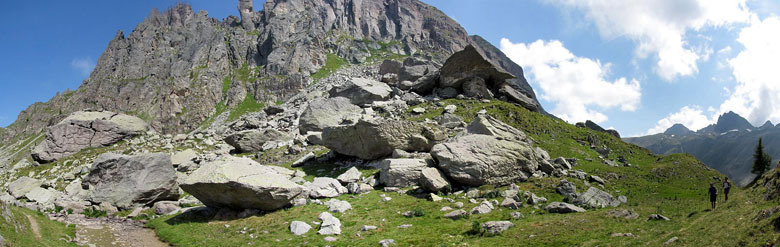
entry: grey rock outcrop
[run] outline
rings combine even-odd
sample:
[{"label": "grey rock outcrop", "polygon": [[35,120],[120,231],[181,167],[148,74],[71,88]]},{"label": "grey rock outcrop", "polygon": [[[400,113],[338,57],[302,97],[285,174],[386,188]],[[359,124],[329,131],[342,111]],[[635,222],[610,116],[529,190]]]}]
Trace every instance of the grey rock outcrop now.
[{"label": "grey rock outcrop", "polygon": [[311,131],[322,131],[325,127],[336,126],[340,124],[346,116],[357,115],[362,112],[362,108],[351,103],[349,99],[342,97],[335,97],[333,98],[318,98],[311,101],[301,115],[299,122],[299,129],[301,134]]},{"label": "grey rock outcrop", "polygon": [[57,124],[46,129],[46,137],[43,142],[36,146],[31,155],[36,161],[44,163],[51,162],[72,155],[85,148],[92,147],[101,147],[110,145],[127,138],[142,134],[148,129],[148,125],[140,118],[122,114],[118,114],[106,111],[99,112],[89,111],[80,111],[72,114]]},{"label": "grey rock outcrop", "polygon": [[291,222],[290,227],[289,227],[292,234],[297,236],[302,235],[308,232],[312,227],[308,224],[304,222],[300,221],[295,221]]},{"label": "grey rock outcrop", "polygon": [[322,212],[317,218],[322,221],[318,234],[325,235],[341,235],[341,223],[339,219],[327,212]]},{"label": "grey rock outcrop", "polygon": [[352,167],[337,177],[337,180],[343,184],[346,184],[355,182],[360,181],[362,174],[356,167]]},{"label": "grey rock outcrop", "polygon": [[89,199],[94,202],[106,202],[122,209],[131,209],[136,206],[149,204],[164,200],[177,200],[179,196],[176,173],[172,166],[169,154],[158,153],[129,156],[110,153],[104,153],[97,157],[82,185],[89,188]]},{"label": "grey rock outcrop", "polygon": [[344,97],[350,100],[351,103],[357,105],[363,105],[370,104],[375,101],[381,101],[389,99],[392,93],[392,89],[387,84],[369,79],[361,78],[352,78],[345,84],[332,88],[329,93],[331,97]]},{"label": "grey rock outcrop", "polygon": [[478,115],[467,127],[467,132],[473,134],[477,134],[488,135],[500,138],[506,140],[513,140],[525,142],[527,138],[525,133],[488,115]]},{"label": "grey rock outcrop", "polygon": [[349,202],[335,199],[332,199],[324,203],[324,205],[328,206],[330,212],[342,213],[348,210],[352,209],[352,207],[350,203]]},{"label": "grey rock outcrop", "polygon": [[243,153],[253,153],[263,151],[263,146],[269,142],[276,142],[283,143],[292,141],[291,137],[285,133],[274,129],[265,129],[261,130],[247,130],[236,133],[225,138],[225,142],[236,148],[237,151]]},{"label": "grey rock outcrop", "polygon": [[492,234],[499,234],[504,231],[509,229],[510,228],[515,226],[516,225],[508,221],[490,221],[482,224],[481,226],[485,231],[486,232]]},{"label": "grey rock outcrop", "polygon": [[443,190],[447,188],[451,188],[449,181],[445,178],[446,176],[440,171],[436,168],[432,167],[427,167],[429,168],[424,168],[421,172],[420,185],[428,191],[433,192],[438,192]]},{"label": "grey rock outcrop", "polygon": [[472,134],[460,137],[448,142],[435,145],[431,151],[432,156],[439,162],[438,167],[456,183],[472,186],[480,186],[485,184],[504,185],[518,181],[524,181],[536,170],[538,163],[535,158],[534,149],[526,144],[499,139],[493,136]]},{"label": "grey rock outcrop", "polygon": [[411,152],[424,152],[429,151],[434,144],[447,138],[446,134],[439,128],[422,123],[400,120],[393,120],[381,119],[369,121],[360,120],[357,124],[350,126],[338,126],[325,128],[322,134],[322,139],[323,145],[336,152],[346,155],[353,156],[363,159],[370,160],[388,156],[396,149]]},{"label": "grey rock outcrop", "polygon": [[306,183],[305,186],[309,192],[309,196],[312,198],[329,198],[336,197],[340,195],[348,193],[348,189],[342,185],[338,180],[332,178],[326,177],[317,177],[310,183]]},{"label": "grey rock outcrop", "polygon": [[208,162],[195,171],[182,182],[181,187],[184,191],[189,193],[208,206],[223,208],[273,210],[291,205],[291,200],[298,197],[306,197],[305,188],[290,181],[293,171],[279,167],[264,166],[250,159],[227,156],[214,161]]}]

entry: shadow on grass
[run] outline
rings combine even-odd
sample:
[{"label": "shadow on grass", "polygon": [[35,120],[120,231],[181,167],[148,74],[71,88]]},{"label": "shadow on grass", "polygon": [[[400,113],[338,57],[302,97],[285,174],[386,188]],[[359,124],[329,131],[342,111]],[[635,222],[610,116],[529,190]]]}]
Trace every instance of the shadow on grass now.
[{"label": "shadow on grass", "polygon": [[192,208],[178,215],[166,220],[165,223],[172,225],[195,223],[206,223],[218,221],[228,221],[241,219],[256,216],[261,216],[267,213],[262,211],[249,209],[243,210],[235,210],[227,208],[214,208],[206,206],[202,206],[200,207]]}]

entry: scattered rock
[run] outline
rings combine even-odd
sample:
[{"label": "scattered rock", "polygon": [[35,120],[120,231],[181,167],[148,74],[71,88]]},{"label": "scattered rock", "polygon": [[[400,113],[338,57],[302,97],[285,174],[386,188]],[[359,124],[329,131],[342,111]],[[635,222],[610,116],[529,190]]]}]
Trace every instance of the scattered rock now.
[{"label": "scattered rock", "polygon": [[494,208],[493,204],[487,201],[482,201],[479,205],[473,208],[472,209],[470,212],[472,214],[486,214],[491,212]]},{"label": "scattered rock", "polygon": [[207,206],[220,208],[224,207],[236,209],[248,209],[273,210],[288,206],[293,198],[305,196],[303,187],[290,181],[290,177],[294,172],[288,169],[261,165],[251,159],[225,156],[217,160],[205,164],[188,176],[181,185],[182,189],[191,194]]},{"label": "scattered rock", "polygon": [[594,175],[590,175],[589,177],[589,181],[591,182],[595,182],[600,184],[603,185],[605,184],[605,180],[598,176]]},{"label": "scattered rock", "polygon": [[169,201],[160,201],[155,203],[154,202],[153,209],[157,215],[167,215],[176,211],[180,210],[180,208],[177,204],[177,202]]},{"label": "scattered rock", "polygon": [[527,203],[531,205],[536,205],[541,204],[547,202],[547,199],[544,197],[539,197],[532,193],[530,193],[527,197]]},{"label": "scattered rock", "polygon": [[522,207],[522,203],[518,202],[517,202],[512,198],[508,197],[504,199],[500,204],[501,207],[504,207],[512,209],[517,209],[521,207]]},{"label": "scattered rock", "polygon": [[292,163],[291,167],[298,167],[302,166],[307,162],[317,157],[315,155],[313,152],[310,152],[305,155]]},{"label": "scattered rock", "polygon": [[341,223],[339,219],[327,212],[322,212],[317,218],[322,221],[318,234],[325,235],[341,235]]},{"label": "scattered rock", "polygon": [[312,227],[308,224],[304,222],[300,221],[294,221],[291,223],[289,228],[292,234],[297,236],[302,235],[308,232]]},{"label": "scattered rock", "polygon": [[459,209],[450,212],[444,215],[444,217],[456,220],[463,218],[469,214],[465,211],[461,209]]},{"label": "scattered rock", "polygon": [[430,192],[429,196],[431,200],[431,201],[435,202],[439,202],[439,201],[443,200],[443,198],[435,194],[431,193]]},{"label": "scattered rock", "polygon": [[327,242],[334,242],[338,240],[337,238],[330,236],[326,237],[323,240]]},{"label": "scattered rock", "polygon": [[335,199],[332,199],[328,201],[323,204],[329,207],[329,211],[332,212],[342,213],[348,210],[352,209],[352,207],[350,203],[349,202]]},{"label": "scattered rock", "polygon": [[516,219],[525,218],[525,217],[522,213],[518,212],[511,212],[510,215],[513,219]]},{"label": "scattered rock", "polygon": [[355,182],[357,183],[350,183],[346,186],[350,194],[360,194],[367,193],[373,190],[373,187],[365,183],[359,182]]},{"label": "scattered rock", "polygon": [[651,214],[648,219],[649,220],[655,220],[670,221],[670,218],[667,217],[659,214]]},{"label": "scattered rock", "polygon": [[544,209],[551,213],[568,213],[585,212],[586,210],[577,206],[570,204],[562,202],[553,202],[544,208]]},{"label": "scattered rock", "polygon": [[665,242],[664,241],[664,245],[669,245],[675,242],[680,238],[677,237],[673,237],[671,238]]},{"label": "scattered rock", "polygon": [[482,229],[484,229],[487,233],[494,234],[499,234],[504,231],[509,229],[510,228],[515,226],[514,224],[508,221],[490,221],[482,224]]},{"label": "scattered rock", "polygon": [[36,188],[39,188],[43,183],[43,181],[25,176],[23,176],[12,182],[8,186],[8,191],[10,195],[18,199],[23,198],[25,194],[31,191]]},{"label": "scattered rock", "polygon": [[400,225],[396,228],[403,229],[409,228],[413,226],[412,224],[404,224]]},{"label": "scattered rock", "polygon": [[343,184],[346,184],[360,181],[362,174],[356,167],[352,167],[342,174],[337,177],[337,180]]},{"label": "scattered rock", "polygon": [[429,167],[422,169],[421,174],[420,185],[428,191],[433,192],[438,192],[452,187],[446,179],[444,174],[436,168]]},{"label": "scattered rock", "polygon": [[158,201],[169,200],[177,200],[179,196],[179,191],[176,172],[171,163],[170,155],[162,153],[142,154],[131,156],[108,153],[104,153],[97,157],[82,184],[89,186],[89,199],[94,202],[108,202],[122,209],[131,209],[136,206],[150,204]]},{"label": "scattered rock", "polygon": [[590,187],[586,192],[579,194],[573,203],[576,205],[590,208],[594,208],[617,207],[621,203],[608,193],[594,187]]},{"label": "scattered rock", "polygon": [[310,183],[304,184],[309,191],[309,196],[312,198],[332,198],[349,192],[347,188],[341,185],[339,181],[335,179],[327,177],[317,177]]},{"label": "scattered rock", "polygon": [[368,225],[364,225],[361,229],[363,231],[369,231],[376,230],[379,229],[375,226]]},{"label": "scattered rock", "polygon": [[623,210],[619,210],[615,209],[617,210],[611,210],[607,212],[607,216],[613,217],[616,218],[635,219],[639,217],[639,214],[637,213],[632,209],[628,210],[622,209]]},{"label": "scattered rock", "polygon": [[225,142],[236,148],[237,151],[241,153],[255,153],[264,150],[264,146],[269,142],[280,143],[284,143],[292,141],[291,137],[285,133],[274,129],[268,129],[260,130],[254,129],[256,130],[247,130],[236,133],[225,138]]},{"label": "scattered rock", "polygon": [[395,246],[395,241],[392,239],[383,239],[378,242],[381,247],[386,247]]}]

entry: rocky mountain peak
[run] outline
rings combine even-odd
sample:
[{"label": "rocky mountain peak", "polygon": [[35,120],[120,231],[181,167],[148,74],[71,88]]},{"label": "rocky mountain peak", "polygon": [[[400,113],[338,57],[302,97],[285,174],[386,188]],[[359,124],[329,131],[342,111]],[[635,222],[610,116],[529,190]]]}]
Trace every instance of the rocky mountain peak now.
[{"label": "rocky mountain peak", "polygon": [[666,135],[673,135],[680,136],[695,133],[682,124],[676,123],[678,124],[675,124],[669,128],[663,133]]},{"label": "rocky mountain peak", "polygon": [[719,117],[717,122],[713,129],[717,133],[723,133],[732,130],[737,129],[739,130],[752,129],[755,127],[746,120],[746,119],[737,114],[732,111],[728,111],[730,112],[725,113]]}]

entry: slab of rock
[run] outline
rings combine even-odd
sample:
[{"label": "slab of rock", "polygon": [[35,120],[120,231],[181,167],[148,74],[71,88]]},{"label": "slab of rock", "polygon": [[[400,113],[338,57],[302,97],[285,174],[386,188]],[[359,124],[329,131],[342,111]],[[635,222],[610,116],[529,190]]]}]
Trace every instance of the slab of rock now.
[{"label": "slab of rock", "polygon": [[25,194],[31,191],[36,188],[38,188],[43,184],[42,180],[32,178],[24,176],[12,182],[8,186],[8,191],[10,195],[18,199],[23,198]]},{"label": "slab of rock", "polygon": [[322,212],[317,218],[322,221],[318,233],[322,235],[341,235],[341,223],[339,219],[327,212]]},{"label": "slab of rock", "polygon": [[173,166],[177,167],[183,164],[191,162],[198,156],[197,152],[191,149],[186,149],[186,150],[174,153],[171,157],[171,162]]},{"label": "slab of rock", "polygon": [[69,116],[55,125],[46,128],[46,138],[40,144],[36,146],[32,152],[32,157],[37,161],[43,163],[47,163],[72,155],[85,148],[92,147],[104,147],[115,143],[121,140],[143,134],[149,129],[148,125],[142,119],[132,116],[105,111],[79,111],[73,113]]},{"label": "slab of rock", "polygon": [[457,220],[466,217],[468,214],[469,213],[461,209],[460,209],[449,212],[443,216],[450,219]]},{"label": "slab of rock", "polygon": [[335,199],[332,199],[328,201],[323,204],[329,207],[329,211],[332,212],[342,213],[348,210],[352,209],[352,207],[350,203],[349,202]]},{"label": "slab of rock", "polygon": [[350,194],[360,194],[367,193],[373,190],[373,187],[365,183],[360,182],[356,182],[354,183],[350,183],[346,186]]},{"label": "slab of rock", "polygon": [[340,195],[348,193],[348,189],[342,185],[338,180],[332,178],[326,177],[315,177],[313,182],[305,184],[306,188],[309,192],[309,196],[312,198],[329,198],[336,197]]},{"label": "slab of rock", "polygon": [[308,224],[304,222],[300,221],[293,221],[290,225],[290,229],[291,233],[297,236],[302,235],[308,232],[312,227]]},{"label": "slab of rock", "polygon": [[225,142],[234,147],[239,153],[253,153],[263,151],[263,146],[269,142],[288,142],[292,140],[290,136],[280,131],[273,129],[268,129],[260,130],[254,129],[256,130],[247,130],[236,133],[225,138]]},{"label": "slab of rock", "polygon": [[637,213],[632,209],[628,210],[611,210],[606,213],[607,215],[608,216],[616,218],[635,219],[639,218],[639,214]]},{"label": "slab of rock", "polygon": [[482,201],[479,205],[473,208],[472,209],[470,212],[472,214],[486,214],[491,212],[494,208],[493,204],[487,201]]},{"label": "slab of rock", "polygon": [[508,221],[490,221],[482,224],[482,229],[484,229],[487,233],[494,234],[499,234],[504,231],[509,229],[510,228],[515,226],[516,225]]},{"label": "slab of rock", "polygon": [[670,221],[670,218],[667,217],[659,214],[651,214],[648,219],[649,220],[655,220],[666,221]]},{"label": "slab of rock", "polygon": [[531,205],[536,205],[544,203],[548,201],[547,198],[538,196],[532,193],[529,193],[531,194],[527,196],[527,203]]},{"label": "slab of rock", "polygon": [[501,207],[504,207],[512,209],[517,209],[521,207],[522,207],[522,203],[520,202],[515,201],[513,198],[509,197],[505,198],[500,204]]},{"label": "slab of rock", "polygon": [[245,209],[274,210],[291,205],[292,199],[306,196],[304,187],[290,181],[293,171],[280,167],[264,166],[248,158],[241,158],[230,156],[224,156],[216,160],[206,163],[196,170],[182,182],[181,188],[195,197],[207,206],[221,208]]},{"label": "slab of rock", "polygon": [[436,168],[432,167],[427,167],[429,168],[424,168],[421,172],[420,185],[428,191],[431,192],[438,192],[443,190],[448,187],[451,188],[450,184],[445,177],[443,173]]},{"label": "slab of rock", "polygon": [[437,127],[412,121],[380,119],[367,121],[363,120],[359,120],[357,124],[350,126],[337,126],[325,128],[322,134],[322,144],[332,150],[341,154],[352,156],[367,160],[371,160],[380,158],[391,155],[394,149],[398,149],[410,152],[428,152],[434,144],[447,138],[445,132]]},{"label": "slab of rock", "polygon": [[563,195],[566,200],[571,200],[577,197],[577,192],[576,185],[564,179],[565,180],[561,180],[559,184],[556,188],[556,190],[559,194]]},{"label": "slab of rock", "polygon": [[578,195],[576,199],[574,200],[574,204],[580,206],[590,208],[595,208],[616,207],[620,205],[620,201],[618,200],[608,193],[594,187],[590,187],[587,191]]},{"label": "slab of rock", "polygon": [[155,203],[154,203],[153,207],[152,207],[156,214],[161,215],[167,215],[176,212],[181,209],[178,205],[178,203],[174,201],[159,201]]},{"label": "slab of rock", "polygon": [[392,93],[392,89],[385,83],[369,79],[361,78],[352,78],[343,85],[332,88],[329,93],[331,97],[344,97],[350,100],[351,103],[357,105],[363,105],[370,104],[375,101],[383,101],[389,99]]},{"label": "slab of rock", "polygon": [[559,157],[555,159],[550,162],[556,166],[556,168],[557,168],[565,170],[568,170],[572,169],[572,165],[564,158],[563,157]]},{"label": "slab of rock", "polygon": [[48,204],[53,203],[54,199],[54,194],[50,191],[46,189],[40,187],[36,187],[30,191],[26,193],[25,192],[25,197],[29,200],[35,202],[36,202],[40,205],[44,205]]},{"label": "slab of rock", "polygon": [[293,162],[291,166],[294,167],[298,167],[302,166],[307,162],[316,158],[315,154],[312,152],[307,153],[307,154]]},{"label": "slab of rock", "polygon": [[356,182],[361,180],[362,174],[356,167],[352,167],[337,177],[337,180],[343,184],[346,184]]},{"label": "slab of rock", "polygon": [[380,165],[380,170],[379,183],[389,187],[407,187],[417,185],[420,181],[422,177],[422,172],[427,166],[427,161],[420,159],[384,159]]},{"label": "slab of rock", "polygon": [[544,208],[546,210],[551,213],[568,213],[585,212],[586,210],[582,208],[568,203],[560,202],[552,202]]},{"label": "slab of rock", "polygon": [[319,98],[312,100],[301,114],[299,122],[299,129],[301,134],[305,134],[310,131],[322,131],[325,127],[336,126],[340,124],[345,117],[352,115],[358,115],[362,113],[362,108],[351,103],[349,99],[342,97],[336,97],[334,98]]},{"label": "slab of rock", "polygon": [[524,181],[528,179],[529,175],[535,171],[538,165],[534,149],[527,144],[520,142],[503,140],[493,136],[477,134],[470,134],[455,139],[449,142],[435,145],[431,151],[432,156],[439,162],[439,168],[455,182],[459,184],[471,186],[479,186],[487,184],[498,185],[504,185],[519,181]]},{"label": "slab of rock", "polygon": [[504,140],[515,140],[523,142],[527,141],[526,134],[522,131],[500,121],[491,116],[487,115],[478,115],[467,127],[468,133],[474,134],[478,134],[494,136]]},{"label": "slab of rock", "polygon": [[104,153],[97,157],[82,184],[88,186],[90,201],[97,202],[107,202],[122,209],[131,209],[136,206],[150,204],[157,201],[170,200],[177,200],[179,196],[176,172],[171,163],[170,155],[162,153],[141,154],[132,156],[109,153]]}]

